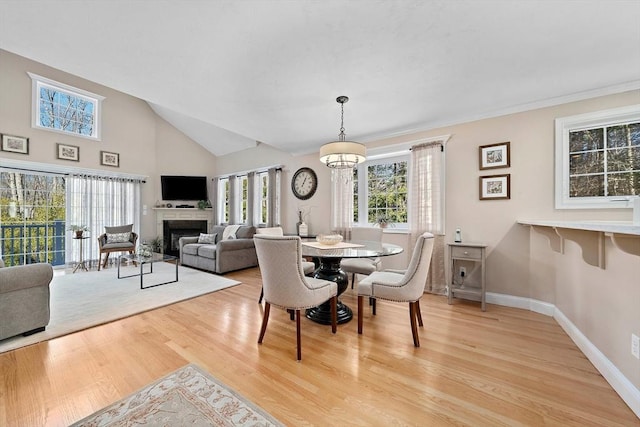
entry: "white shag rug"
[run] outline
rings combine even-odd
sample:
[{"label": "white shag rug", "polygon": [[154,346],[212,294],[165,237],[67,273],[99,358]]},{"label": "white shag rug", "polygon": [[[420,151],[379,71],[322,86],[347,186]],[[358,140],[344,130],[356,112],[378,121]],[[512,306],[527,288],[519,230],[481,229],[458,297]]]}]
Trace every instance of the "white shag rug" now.
[{"label": "white shag rug", "polygon": [[[141,290],[139,276],[117,279],[117,268],[110,268],[99,271],[79,272],[73,274],[55,275],[50,286],[50,304],[51,318],[46,330],[26,337],[18,336],[0,341],[0,353],[68,334],[160,307],[240,284],[240,282],[186,267],[179,266],[177,282]],[[144,276],[144,287],[167,281],[175,280],[175,264],[158,262],[153,264],[153,273]],[[139,271],[139,266],[122,266],[121,276],[131,275]],[[146,264],[144,272],[149,271]]]}]

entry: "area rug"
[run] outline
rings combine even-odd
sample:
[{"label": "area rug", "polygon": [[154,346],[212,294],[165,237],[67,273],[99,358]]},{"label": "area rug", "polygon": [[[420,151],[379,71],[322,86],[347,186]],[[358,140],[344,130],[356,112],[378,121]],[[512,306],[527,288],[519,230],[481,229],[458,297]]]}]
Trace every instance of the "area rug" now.
[{"label": "area rug", "polygon": [[192,363],[151,384],[130,396],[107,407],[72,425],[72,427],[81,426],[233,426],[284,426],[267,413]]},{"label": "area rug", "polygon": [[[0,341],[0,353],[43,341],[109,322],[236,285],[240,282],[212,274],[180,266],[178,282],[141,290],[139,276],[117,279],[117,268],[110,268],[99,271],[79,272],[73,274],[55,275],[50,286],[50,302],[51,320],[45,331],[26,337],[19,336]],[[154,272],[144,276],[144,285],[146,286],[175,279],[175,264],[158,262],[153,264]],[[131,275],[139,271],[139,267],[128,266],[122,268],[121,276]]]}]

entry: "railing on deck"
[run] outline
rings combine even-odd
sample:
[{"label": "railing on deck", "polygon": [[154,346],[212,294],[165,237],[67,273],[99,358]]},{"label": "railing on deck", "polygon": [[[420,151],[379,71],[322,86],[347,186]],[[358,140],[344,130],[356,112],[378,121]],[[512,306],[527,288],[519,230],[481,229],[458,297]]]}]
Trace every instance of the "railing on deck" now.
[{"label": "railing on deck", "polygon": [[65,265],[65,221],[56,220],[51,222],[19,224],[0,224],[0,242],[3,261],[8,266],[46,262],[55,265]]}]

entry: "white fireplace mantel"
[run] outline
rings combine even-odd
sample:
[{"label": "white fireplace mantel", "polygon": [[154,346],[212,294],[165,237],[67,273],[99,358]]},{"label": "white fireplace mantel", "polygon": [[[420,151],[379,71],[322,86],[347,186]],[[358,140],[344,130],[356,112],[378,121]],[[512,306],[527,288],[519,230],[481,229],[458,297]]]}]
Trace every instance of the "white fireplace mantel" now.
[{"label": "white fireplace mantel", "polygon": [[153,209],[156,213],[156,235],[163,239],[163,222],[167,220],[196,220],[200,221],[205,220],[207,221],[207,229],[210,234],[213,227],[213,208],[207,208],[203,209],[195,208],[153,208]]}]

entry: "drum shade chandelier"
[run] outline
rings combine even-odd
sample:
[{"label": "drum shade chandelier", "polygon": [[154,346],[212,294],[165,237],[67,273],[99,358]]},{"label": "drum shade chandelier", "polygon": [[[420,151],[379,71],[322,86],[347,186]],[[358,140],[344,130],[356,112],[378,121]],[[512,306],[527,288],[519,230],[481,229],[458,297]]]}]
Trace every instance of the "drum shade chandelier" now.
[{"label": "drum shade chandelier", "polygon": [[348,141],[345,140],[344,117],[344,104],[350,99],[346,96],[340,96],[335,100],[341,104],[341,126],[338,141],[331,142],[323,145],[320,150],[320,161],[326,164],[327,167],[340,169],[353,168],[359,163],[366,161],[366,147],[358,142]]}]

